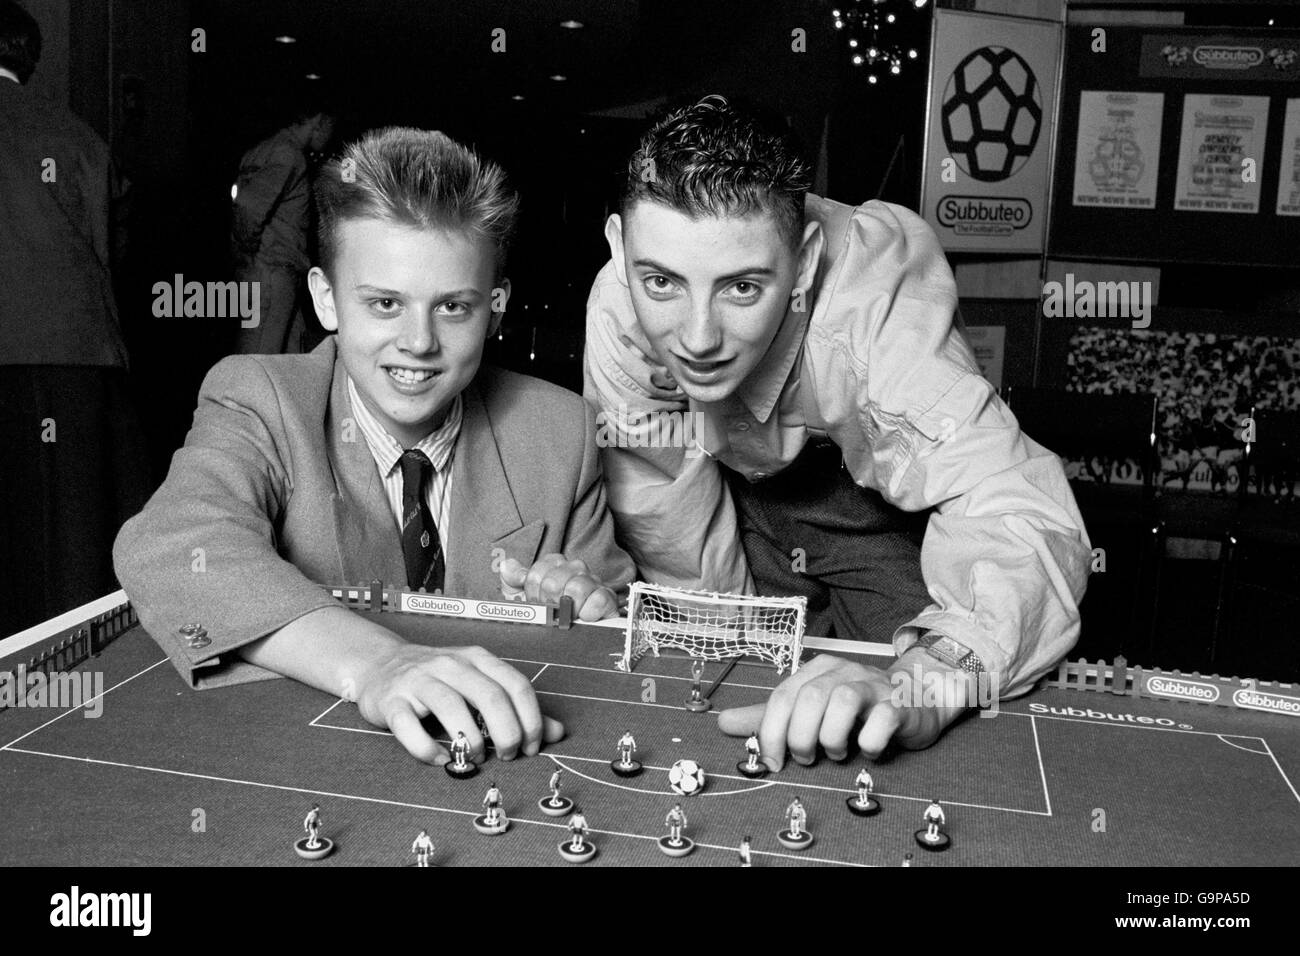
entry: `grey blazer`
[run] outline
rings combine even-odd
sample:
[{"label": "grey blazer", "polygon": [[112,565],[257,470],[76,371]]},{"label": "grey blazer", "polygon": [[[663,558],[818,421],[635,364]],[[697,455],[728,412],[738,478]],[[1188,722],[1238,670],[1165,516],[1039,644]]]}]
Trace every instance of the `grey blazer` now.
[{"label": "grey blazer", "polygon": [[[399,534],[374,459],[351,414],[344,369],[331,335],[309,355],[251,355],[226,357],[207,374],[186,444],[175,453],[167,479],[140,513],[124,524],[114,545],[114,567],[142,622],[194,687],[208,687],[275,676],[231,653],[313,610],[335,604],[321,585],[384,583],[405,587],[406,576]],[[464,418],[454,457],[446,594],[487,599],[502,597],[494,557],[513,557],[527,565],[546,552],[584,560],[594,575],[621,594],[635,573],[630,559],[616,543],[594,440],[594,413],[579,395],[530,377],[484,367],[464,392]],[[178,630],[188,622],[203,625],[212,643],[197,649]]]}]

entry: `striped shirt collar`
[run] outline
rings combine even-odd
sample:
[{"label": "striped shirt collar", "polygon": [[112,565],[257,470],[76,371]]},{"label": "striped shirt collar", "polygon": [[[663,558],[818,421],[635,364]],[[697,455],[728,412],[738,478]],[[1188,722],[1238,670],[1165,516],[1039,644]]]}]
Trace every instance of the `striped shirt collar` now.
[{"label": "striped shirt collar", "polygon": [[[368,408],[357,391],[349,374],[347,381],[349,399],[358,425],[383,476],[388,476],[397,465],[404,449],[383,427]],[[414,447],[429,458],[435,470],[441,473],[448,466],[461,428],[463,413],[462,397],[457,394],[441,426],[419,441]]]}]

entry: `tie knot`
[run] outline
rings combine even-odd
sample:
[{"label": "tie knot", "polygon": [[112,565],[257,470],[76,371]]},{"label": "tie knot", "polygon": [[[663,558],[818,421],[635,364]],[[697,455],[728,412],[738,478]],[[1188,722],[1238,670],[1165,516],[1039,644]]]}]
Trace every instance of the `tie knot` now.
[{"label": "tie knot", "polygon": [[400,461],[404,486],[407,493],[417,493],[433,470],[432,461],[421,451],[417,449],[411,449],[403,452]]}]

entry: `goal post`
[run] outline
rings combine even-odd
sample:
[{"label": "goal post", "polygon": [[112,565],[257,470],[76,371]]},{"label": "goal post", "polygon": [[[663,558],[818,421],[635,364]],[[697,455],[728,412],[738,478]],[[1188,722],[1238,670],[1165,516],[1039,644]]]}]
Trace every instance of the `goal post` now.
[{"label": "goal post", "polygon": [[772,663],[781,674],[789,667],[792,673],[798,669],[804,632],[807,601],[805,597],[759,597],[675,588],[637,581],[630,588],[624,652],[618,667],[629,672],[648,650],[657,657],[662,647],[676,648],[702,660],[718,660],[750,655]]}]

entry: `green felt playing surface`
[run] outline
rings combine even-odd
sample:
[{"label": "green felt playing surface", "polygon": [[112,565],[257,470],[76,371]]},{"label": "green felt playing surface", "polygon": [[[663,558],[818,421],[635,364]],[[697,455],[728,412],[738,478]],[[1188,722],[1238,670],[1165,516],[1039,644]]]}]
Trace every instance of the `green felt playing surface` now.
[{"label": "green felt playing surface", "polygon": [[[136,627],[77,670],[103,679],[102,714],[22,707],[0,713],[0,864],[135,864],[408,865],[416,833],[428,829],[438,865],[566,865],[556,850],[568,827],[538,808],[553,770],[564,769],[563,795],[577,801],[600,853],[588,866],[637,865],[674,866],[735,865],[739,840],[750,834],[755,865],[837,864],[898,866],[912,852],[915,865],[1293,865],[1300,852],[1300,800],[1292,783],[1300,766],[1300,724],[1289,718],[1110,695],[1047,689],[1002,705],[998,717],[966,719],[925,752],[900,752],[870,766],[881,811],[872,817],[855,817],[845,806],[862,761],[797,766],[755,781],[736,773],[745,742],[719,733],[715,710],[761,701],[780,678],[769,666],[741,662],[713,695],[714,714],[686,711],[691,684],[689,662],[677,654],[645,658],[630,675],[613,668],[623,643],[619,630],[580,626],[572,630],[385,614],[384,623],[414,641],[482,645],[509,660],[533,681],[544,711],[566,724],[567,737],[535,757],[505,762],[490,756],[478,776],[461,782],[408,756],[388,733],[368,725],[352,705],[283,679],[196,693],[181,681],[150,638]],[[303,817],[313,801],[322,805],[322,834],[337,844],[329,858],[312,864],[294,855]],[[944,853],[919,853],[913,835],[931,798],[942,800],[952,846]],[[658,847],[666,812],[680,799],[697,847],[688,857],[670,859]],[[480,835],[471,824],[493,779],[499,785],[510,827],[499,836]],[[785,807],[798,795],[816,842],[800,853],[779,844]],[[682,799],[670,792],[667,771],[679,758],[696,760],[709,776],[702,795]],[[624,730],[634,734],[645,773],[623,780],[608,768]],[[724,665],[710,662],[703,679],[707,687]]]}]

